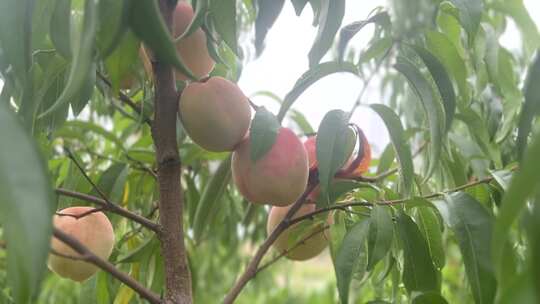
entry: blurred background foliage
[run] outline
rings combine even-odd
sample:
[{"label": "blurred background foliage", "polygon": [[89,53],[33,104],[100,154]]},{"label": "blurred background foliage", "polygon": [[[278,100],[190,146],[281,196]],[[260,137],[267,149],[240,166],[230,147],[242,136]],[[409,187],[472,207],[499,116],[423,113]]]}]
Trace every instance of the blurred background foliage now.
[{"label": "blurred background foliage", "polygon": [[[540,43],[540,35],[520,0],[450,1],[426,0],[404,1],[392,0],[368,16],[358,16],[358,20],[370,20],[374,24],[373,37],[368,45],[340,48],[336,42],[327,58],[335,61],[342,55],[345,61],[354,63],[365,82],[374,77],[380,80],[382,101],[397,113],[405,130],[404,137],[412,152],[420,151],[414,159],[415,172],[409,172],[415,196],[439,192],[485,178],[494,180],[465,189],[465,194],[484,211],[462,210],[471,217],[486,216],[493,222],[515,166],[526,145],[518,134],[518,123],[525,99],[525,77]],[[59,7],[64,1],[36,1],[32,32],[33,89],[20,87],[16,69],[9,68],[4,60],[0,60],[0,71],[4,84],[0,100],[16,109],[39,144],[40,152],[47,161],[51,180],[55,187],[97,195],[64,151],[68,148],[111,201],[154,219],[158,218],[154,149],[149,127],[143,119],[152,115],[153,86],[140,60],[138,38],[130,32],[122,36],[112,53],[105,47],[114,39],[107,26],[123,13],[114,0],[99,0],[99,23],[96,34],[97,54],[85,77],[85,88],[43,119],[31,119],[49,108],[61,94],[72,66],[69,37],[80,39],[77,33],[71,34],[83,20],[84,0],[72,0],[66,16]],[[182,185],[185,190],[185,228],[196,303],[219,303],[266,235],[267,207],[247,203],[231,183],[229,171],[219,173],[219,167],[228,157],[227,153],[210,153],[196,145],[179,129],[178,141],[183,165]],[[338,299],[332,256],[327,249],[320,257],[301,263],[282,260],[257,275],[239,297],[238,303],[337,303]],[[443,196],[431,201],[407,204],[404,210],[420,225],[427,216],[432,222],[420,229],[429,244],[433,261],[441,272],[441,293],[448,303],[472,303],[479,293],[493,300],[488,289],[495,287],[484,281],[471,284],[459,245],[462,240],[443,224],[449,222],[442,206]],[[118,215],[109,214],[118,238],[110,261],[159,294],[163,293],[163,271],[159,245],[153,234]],[[393,236],[391,247],[371,270],[355,266],[350,293],[352,303],[409,303],[411,298],[402,282],[403,257],[397,231],[390,229]],[[218,63],[212,73],[237,81],[245,64],[254,59],[263,46],[254,42],[257,12],[256,0],[236,1],[236,30],[240,48],[234,50],[220,38],[224,35],[208,15],[205,30],[216,38],[208,40],[212,53]],[[35,303],[143,303],[134,292],[102,271],[84,284],[73,283],[47,272]],[[528,230],[538,238],[532,203],[521,221],[511,229],[512,254],[508,255],[513,271],[506,269],[509,282],[499,282],[498,302],[528,303],[537,296],[526,282],[534,276],[528,265],[534,256],[529,250]],[[453,103],[445,102],[445,124],[442,132],[432,121],[436,116],[424,115],[426,104],[419,102],[407,68],[415,67],[430,89],[441,85],[430,72],[421,54],[411,45],[422,45],[441,62],[455,96]],[[369,186],[359,185],[339,201],[375,201],[401,198],[404,185],[397,173]],[[364,221],[371,208],[355,207],[352,213],[335,213],[336,232],[350,230],[355,223]],[[373,176],[398,166],[397,156],[390,143],[373,161],[369,175]],[[505,48],[497,41],[505,31],[509,20],[514,20],[521,32],[523,44],[517,52]],[[300,112],[293,109],[285,119],[301,135],[317,130]],[[117,98],[121,80],[127,74],[137,75],[126,93],[140,108],[142,116]],[[6,272],[0,271],[0,303],[14,303]],[[310,2],[303,14],[314,14],[315,25],[323,1],[293,1],[296,8]],[[26,111],[25,93],[30,91],[41,100],[36,111]],[[59,196],[57,208],[86,203]],[[475,226],[474,236],[490,236],[491,232]],[[6,269],[6,252],[0,249],[0,269]],[[207,189],[211,183],[222,185],[218,192]],[[532,133],[538,133],[539,124],[531,119]],[[331,248],[339,247],[340,240],[337,236]],[[441,93],[433,99],[449,97]],[[471,292],[471,286],[484,290]],[[362,103],[359,110],[364,111],[367,105]],[[473,244],[473,251],[482,249]]]}]

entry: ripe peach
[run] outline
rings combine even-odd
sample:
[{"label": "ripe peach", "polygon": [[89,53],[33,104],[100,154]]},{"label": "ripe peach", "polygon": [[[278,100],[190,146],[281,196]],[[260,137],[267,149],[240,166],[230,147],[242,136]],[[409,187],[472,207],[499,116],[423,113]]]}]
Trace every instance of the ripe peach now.
[{"label": "ripe peach", "polygon": [[192,82],[184,89],[180,100],[179,109],[180,118],[186,131],[194,142],[207,150],[217,152],[228,151],[232,151],[238,143],[242,141],[246,134],[250,125],[251,111],[247,98],[237,85],[221,77],[211,77],[205,82]]},{"label": "ripe peach", "polygon": [[[207,39],[205,34],[202,29],[198,28],[195,32],[188,36],[183,38],[176,43],[176,48],[179,55],[185,65],[192,71],[194,75],[200,78],[209,74],[212,70],[215,63],[209,54],[207,47]],[[192,7],[184,1],[178,1],[173,17],[174,26],[173,24],[174,37],[178,37],[182,35],[188,27],[194,17],[194,13]],[[179,80],[186,80],[187,76],[176,70],[176,78]]]},{"label": "ripe peach", "polygon": [[[324,226],[320,223],[306,227],[304,221],[291,226],[281,233],[272,246],[283,254],[286,250],[291,250],[286,255],[287,258],[300,261],[312,258],[320,254],[325,249],[328,244],[329,235],[328,230],[320,231]],[[267,224],[267,232],[269,235],[283,219],[290,208],[290,206],[284,207],[272,207],[269,214]],[[315,211],[315,204],[305,204],[294,214],[293,219]],[[330,213],[328,219],[328,224],[333,223]],[[302,241],[301,245],[295,246]]]},{"label": "ripe peach", "polygon": [[[57,228],[75,238],[89,249],[95,254],[103,259],[108,259],[112,251],[115,239],[112,225],[106,216],[101,212],[95,212],[78,219],[71,216],[63,216],[55,215],[53,219],[53,225]],[[92,264],[83,261],[75,260],[60,256],[53,253],[49,255],[48,264],[49,269],[61,276],[72,280],[81,282],[87,279],[97,272],[98,268]],[[80,255],[70,247],[54,237],[51,241],[51,249],[60,254],[77,257]],[[61,210],[59,214],[80,215],[92,209],[91,207],[72,207]]]},{"label": "ripe peach", "polygon": [[244,140],[233,154],[232,163],[232,168],[233,178],[236,185],[241,194],[248,200],[254,203],[258,203],[269,204],[277,206],[285,206],[293,203],[301,196],[307,186],[308,176],[308,163],[305,149],[298,137],[289,128],[281,128],[274,144],[266,155],[254,162],[251,160],[250,151],[250,143],[249,139]]}]

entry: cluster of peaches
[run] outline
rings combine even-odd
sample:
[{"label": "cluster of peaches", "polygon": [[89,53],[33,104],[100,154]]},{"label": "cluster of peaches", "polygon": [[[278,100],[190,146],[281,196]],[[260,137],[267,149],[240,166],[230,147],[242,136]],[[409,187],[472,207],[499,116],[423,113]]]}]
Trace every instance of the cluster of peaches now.
[{"label": "cluster of peaches", "polygon": [[[249,201],[253,203],[271,205],[267,225],[268,235],[282,221],[293,203],[299,199],[306,190],[310,173],[317,170],[316,149],[316,136],[311,136],[304,143],[288,128],[280,127],[274,143],[267,153],[255,161],[251,159],[249,132],[251,121],[251,109],[248,99],[236,84],[220,77],[206,77],[214,67],[214,62],[208,53],[205,33],[199,29],[191,35],[177,42],[177,51],[183,62],[194,74],[203,80],[189,83],[182,92],[179,104],[179,115],[185,130],[193,142],[210,151],[217,152],[232,151],[232,172],[234,182],[239,192]],[[88,213],[92,207],[72,207],[60,210],[53,220],[54,226],[76,239],[101,258],[108,259],[114,246],[114,230],[108,218],[101,212]],[[274,244],[275,248],[292,260],[305,260],[320,254],[328,244],[328,235],[318,227],[309,228],[314,231],[310,237],[293,247],[292,236],[298,235],[299,224],[290,227],[281,234]],[[49,268],[61,276],[77,281],[85,281],[97,271],[96,267],[86,262],[75,259],[79,255],[68,246],[57,239],[52,239],[51,246],[53,253],[49,258]],[[193,10],[189,4],[179,0],[174,16],[174,28],[175,36],[182,35],[193,17]],[[370,159],[369,145],[364,140],[361,162],[350,160],[344,166],[345,178],[354,178],[367,171]],[[298,217],[314,211],[319,190],[316,187],[293,217]],[[177,79],[186,80],[186,76],[176,72]],[[329,215],[328,222],[332,221]]]}]

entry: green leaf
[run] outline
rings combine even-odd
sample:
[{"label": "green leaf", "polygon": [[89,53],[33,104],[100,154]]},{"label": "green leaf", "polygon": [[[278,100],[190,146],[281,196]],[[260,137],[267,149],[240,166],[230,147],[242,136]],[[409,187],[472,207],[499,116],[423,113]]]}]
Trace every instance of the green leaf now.
[{"label": "green leaf", "polygon": [[250,154],[252,162],[255,162],[266,155],[271,149],[275,142],[281,126],[274,115],[263,107],[258,107],[250,128],[250,147],[252,147]]},{"label": "green leaf", "polygon": [[50,31],[49,35],[52,42],[59,54],[60,54],[65,58],[71,58],[72,53],[71,46],[71,0],[56,0],[55,7],[50,21]]},{"label": "green leaf", "polygon": [[95,0],[86,0],[84,12],[83,23],[79,33],[79,43],[74,46],[74,55],[68,80],[63,92],[53,106],[41,114],[37,118],[41,118],[52,113],[68,102],[69,102],[77,96],[88,80],[89,71],[90,71],[93,65],[93,56],[95,44],[95,37],[97,25],[97,4]]},{"label": "green leaf", "polygon": [[419,293],[415,295],[414,296],[412,300],[412,304],[448,304],[448,302],[437,292],[430,291],[423,293]]},{"label": "green leaf", "polygon": [[234,53],[238,52],[237,36],[236,29],[236,0],[210,0],[210,11],[214,22],[215,28],[221,37]]},{"label": "green leaf", "polygon": [[325,115],[318,129],[316,140],[316,153],[318,164],[319,179],[322,193],[326,194],[334,177],[337,172],[345,163],[348,157],[346,149],[347,143],[350,139],[347,132],[348,128],[348,116],[343,110],[332,110]]},{"label": "green leaf", "polygon": [[344,238],[341,246],[336,254],[336,257],[334,265],[336,274],[337,286],[341,303],[345,304],[348,303],[350,285],[353,273],[353,271],[359,263],[359,258],[365,258],[364,252],[366,247],[366,243],[369,227],[369,220],[365,220],[355,224],[347,233]]},{"label": "green leaf", "polygon": [[96,37],[96,43],[98,51],[102,58],[107,58],[116,48],[121,41],[128,28],[127,19],[130,7],[129,6],[128,0],[99,0],[99,22]]},{"label": "green leaf", "polygon": [[[255,22],[255,46],[257,55],[260,55],[262,53],[264,46],[264,41],[268,32],[273,25],[282,10],[285,0],[258,0],[257,2],[258,6],[257,15]],[[306,0],[303,4],[304,7],[307,2]]]},{"label": "green leaf", "polygon": [[313,128],[303,113],[297,110],[293,109],[291,115],[290,113],[290,117],[296,124],[304,134],[310,134],[314,133],[314,129]]},{"label": "green leaf", "polygon": [[0,43],[2,46],[3,56],[12,67],[17,78],[22,84],[26,83],[29,76],[27,74],[31,64],[31,48],[30,44],[31,30],[31,13],[34,4],[34,0],[2,0],[0,3]]},{"label": "green leaf", "polygon": [[346,62],[338,62],[335,61],[331,62],[327,62],[319,64],[311,68],[300,77],[296,82],[293,88],[285,97],[277,116],[279,121],[282,121],[290,107],[303,92],[313,84],[320,79],[331,74],[341,72],[348,72],[356,75],[358,73],[358,69],[354,64]]},{"label": "green leaf", "polygon": [[[123,194],[127,176],[129,170],[128,166],[124,164],[117,163],[112,165],[106,170],[102,174],[99,179],[97,185],[99,189],[103,192],[110,201],[120,203],[122,199]],[[93,192],[95,196],[99,196],[98,192],[94,190]]]},{"label": "green leaf", "polygon": [[157,1],[153,0],[139,0],[130,2],[131,6],[128,17],[130,27],[133,31],[148,47],[152,49],[158,61],[171,65],[178,69],[181,73],[193,80],[197,79],[193,74],[183,63],[177,53],[175,45],[161,15]]},{"label": "green leaf", "polygon": [[460,14],[459,15],[460,22],[465,30],[468,32],[469,42],[473,42],[479,27],[483,10],[483,0],[450,0],[459,10]]},{"label": "green leaf", "polygon": [[194,12],[194,16],[184,33],[174,40],[180,40],[185,37],[189,36],[192,34],[204,24],[204,20],[209,8],[209,0],[197,0],[195,4]]},{"label": "green leaf", "polygon": [[225,192],[231,178],[231,172],[230,168],[231,164],[231,155],[226,160],[222,161],[216,171],[206,185],[204,189],[197,207],[193,228],[194,237],[196,241],[200,240],[208,224],[209,219],[212,217],[211,213],[217,213],[219,209],[217,203]]},{"label": "green leaf", "polygon": [[0,151],[0,221],[4,230],[3,235],[7,243],[7,281],[12,291],[12,295],[16,303],[31,303],[32,296],[38,291],[41,279],[44,274],[46,262],[49,252],[50,240],[52,229],[52,215],[55,208],[51,186],[46,167],[31,136],[27,134],[15,114],[10,110],[6,104],[0,104],[0,137],[5,143]]},{"label": "green leaf", "polygon": [[450,130],[454,116],[456,105],[456,98],[453,86],[449,76],[443,64],[431,53],[426,48],[419,46],[411,46],[413,48],[422,60],[428,69],[435,83],[442,98],[444,108],[446,131]]},{"label": "green leaf", "polygon": [[339,60],[343,60],[343,56],[348,43],[363,27],[371,23],[379,24],[384,27],[390,25],[390,15],[386,12],[381,12],[374,15],[366,20],[353,22],[343,27],[340,31],[338,45],[338,56]]},{"label": "green leaf", "polygon": [[435,266],[439,269],[443,268],[445,264],[445,249],[443,246],[443,239],[441,228],[442,227],[438,216],[435,212],[434,208],[426,206],[419,206],[415,208],[416,210],[415,219],[418,226],[428,245],[431,257]]},{"label": "green leaf", "polygon": [[540,184],[540,162],[538,162],[538,155],[540,155],[540,133],[535,136],[533,141],[526,151],[518,169],[511,181],[509,186],[503,198],[499,212],[494,225],[492,246],[493,262],[498,279],[502,275],[501,271],[503,264],[503,254],[509,237],[509,233],[511,226],[522,210],[526,207],[527,199]]},{"label": "green leaf", "polygon": [[120,43],[110,56],[105,61],[105,65],[114,91],[119,90],[122,82],[127,77],[131,77],[136,78],[136,66],[138,62],[138,55],[140,43],[138,39],[131,32],[127,32],[122,38]]},{"label": "green leaf", "polygon": [[310,0],[291,0],[293,6],[295,10],[296,15],[299,16],[302,12],[304,8],[306,5]]},{"label": "green leaf", "polygon": [[523,35],[522,39],[527,50],[531,52],[540,47],[540,33],[534,19],[530,15],[522,0],[500,0],[490,3],[491,7],[506,14],[511,17],[516,24]]},{"label": "green leaf", "polygon": [[371,211],[371,218],[369,230],[368,245],[368,259],[367,270],[372,270],[376,263],[377,263],[385,257],[391,248],[393,237],[393,225],[391,213],[387,207],[376,205],[374,205]]},{"label": "green leaf", "polygon": [[491,248],[492,226],[493,218],[480,203],[468,194],[460,192],[446,196],[449,212],[449,225],[457,239],[464,262],[468,280],[476,303],[493,303],[496,291],[496,282],[491,262]]},{"label": "green leaf", "polygon": [[96,64],[92,63],[90,68],[88,72],[87,78],[84,80],[83,85],[79,92],[70,102],[70,103],[74,116],[77,117],[82,111],[91,99],[93,94],[96,81]]},{"label": "green leaf", "polygon": [[442,149],[444,135],[446,126],[445,121],[445,115],[443,107],[439,100],[433,96],[433,92],[431,86],[419,70],[407,59],[401,56],[396,64],[395,68],[406,77],[409,83],[421,102],[426,113],[429,125],[430,135],[429,149],[430,153],[429,166],[423,180],[427,180],[434,172],[438,165]]},{"label": "green leaf", "polygon": [[518,125],[518,134],[516,142],[518,153],[518,157],[521,158],[527,145],[527,141],[531,130],[533,119],[540,114],[540,85],[539,87],[540,79],[540,51],[537,51],[536,58],[529,68],[524,89],[525,100],[521,112]]},{"label": "green leaf", "polygon": [[139,262],[145,259],[150,257],[159,246],[159,240],[155,236],[151,236],[141,244],[132,250],[119,256],[116,262],[117,264],[122,263],[134,263]]},{"label": "green leaf", "polygon": [[382,119],[386,126],[400,166],[400,173],[403,190],[402,191],[404,197],[410,197],[412,191],[414,172],[414,170],[411,151],[408,143],[407,143],[403,128],[400,120],[393,110],[386,106],[381,104],[374,104],[370,106]]},{"label": "green leaf", "polygon": [[471,97],[467,82],[467,71],[465,62],[461,57],[456,47],[447,36],[439,32],[433,31],[428,31],[426,34],[426,43],[428,50],[440,60],[457,85],[459,90],[459,95],[464,104],[468,104]]},{"label": "green leaf", "polygon": [[397,225],[399,236],[403,249],[404,254],[403,271],[403,282],[406,288],[409,293],[416,291],[424,292],[429,291],[438,291],[439,287],[439,274],[435,268],[431,259],[428,246],[419,229],[412,219],[406,213],[400,212],[397,218]]},{"label": "green leaf", "polygon": [[499,184],[504,191],[507,191],[512,177],[513,175],[511,171],[507,170],[501,170],[497,171],[494,171],[490,172],[490,173],[498,184]]},{"label": "green leaf", "polygon": [[345,0],[321,0],[321,11],[319,17],[319,25],[318,32],[313,45],[309,53],[309,64],[311,68],[315,67],[320,61],[330,48],[338,31],[345,13]]}]

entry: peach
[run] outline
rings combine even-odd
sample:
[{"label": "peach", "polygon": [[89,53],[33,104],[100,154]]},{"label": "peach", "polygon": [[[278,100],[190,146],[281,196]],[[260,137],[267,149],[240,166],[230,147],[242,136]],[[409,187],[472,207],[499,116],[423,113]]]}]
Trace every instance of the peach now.
[{"label": "peach", "polygon": [[233,178],[236,185],[241,194],[248,200],[254,203],[270,204],[277,206],[285,206],[293,203],[301,196],[307,185],[309,173],[307,155],[302,143],[296,135],[288,128],[281,128],[278,133],[275,143],[267,153],[257,161],[253,162],[250,155],[250,143],[249,138],[244,140],[233,154],[232,163],[232,168]]},{"label": "peach", "polygon": [[179,106],[179,112],[181,120],[186,131],[193,141],[207,150],[216,152],[231,151],[239,144],[246,135],[249,128],[251,116],[251,110],[247,98],[237,85],[221,77],[212,77],[204,82],[192,82],[183,90]]},{"label": "peach", "polygon": [[[92,252],[103,259],[108,259],[112,251],[115,239],[113,228],[110,222],[104,213],[100,212],[95,212],[78,219],[71,216],[63,216],[55,215],[53,219],[53,225],[57,228],[73,237],[83,244]],[[68,278],[80,282],[84,281],[97,272],[98,268],[92,264],[82,261],[59,256],[51,253],[48,260],[48,268],[62,277]],[[55,252],[65,255],[79,257],[80,255],[70,247],[54,237],[51,241],[51,249]],[[69,207],[58,212],[62,214],[80,215],[93,209],[92,207]]]},{"label": "peach", "polygon": [[[286,253],[286,257],[292,260],[296,260],[300,261],[309,259],[318,255],[327,247],[329,238],[328,230],[320,231],[323,227],[322,223],[313,224],[306,228],[304,221],[291,226],[282,232],[273,244],[273,247],[281,253]],[[283,219],[289,210],[291,206],[284,207],[272,207],[269,214],[267,224],[267,233],[270,234]],[[315,204],[305,204],[294,214],[293,219],[315,211]],[[333,223],[330,213],[328,219],[328,224]]]},{"label": "peach", "polygon": [[[195,32],[188,36],[183,38],[176,43],[176,48],[179,55],[186,67],[192,71],[195,76],[201,78],[209,74],[212,70],[215,64],[207,49],[207,39],[205,34],[202,29],[198,28]],[[173,19],[174,24],[173,27],[174,37],[178,37],[182,35],[188,27],[194,17],[194,12],[191,6],[184,1],[180,1],[179,0],[174,12]],[[187,76],[178,71],[175,72],[177,80],[186,80]]]}]

